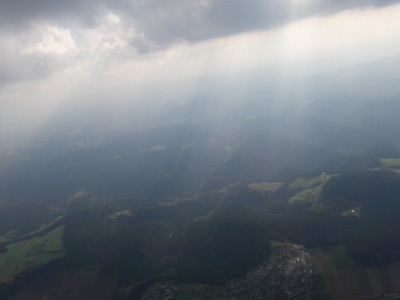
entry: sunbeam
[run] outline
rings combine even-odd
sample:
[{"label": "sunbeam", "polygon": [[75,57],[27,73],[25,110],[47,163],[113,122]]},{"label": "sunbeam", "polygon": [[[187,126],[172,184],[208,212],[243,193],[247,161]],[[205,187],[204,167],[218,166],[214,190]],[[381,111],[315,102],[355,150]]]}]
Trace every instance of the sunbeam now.
[{"label": "sunbeam", "polygon": [[400,117],[400,3],[396,0],[203,0],[55,1],[1,0],[0,9],[0,298],[12,300],[212,299],[286,299],[323,297],[383,298],[400,296],[400,216]]}]

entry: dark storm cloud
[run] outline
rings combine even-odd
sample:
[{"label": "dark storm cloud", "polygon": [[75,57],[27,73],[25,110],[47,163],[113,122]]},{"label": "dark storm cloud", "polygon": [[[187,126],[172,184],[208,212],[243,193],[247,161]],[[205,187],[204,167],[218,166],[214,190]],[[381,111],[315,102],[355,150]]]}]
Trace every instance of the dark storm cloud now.
[{"label": "dark storm cloud", "polygon": [[89,25],[100,19],[101,14],[111,11],[122,16],[126,26],[134,28],[141,35],[132,39],[132,44],[142,52],[166,47],[171,44],[183,41],[193,42],[250,31],[272,28],[285,24],[293,20],[316,15],[326,15],[353,8],[360,8],[370,6],[377,7],[400,3],[400,0],[339,0],[309,1],[310,5],[306,5],[303,10],[299,5],[294,13],[292,4],[302,0],[252,0],[248,1],[238,0],[100,0],[35,0],[1,0],[0,5],[0,25],[16,28],[22,27],[35,21],[50,20],[55,22],[65,20],[78,20],[83,24]]},{"label": "dark storm cloud", "polygon": [[57,0],[37,0],[33,1],[25,0],[0,0],[0,24],[3,26],[14,29],[20,29],[30,25],[31,22],[54,21],[72,17],[80,21],[88,20],[94,17],[99,12],[98,7],[101,1],[93,1],[89,2],[82,0],[71,0],[67,1]]},{"label": "dark storm cloud", "polygon": [[174,0],[167,1],[163,0],[153,0],[149,1],[135,1],[133,5],[124,10],[129,13],[138,29],[143,32],[146,38],[155,44],[163,46],[183,40],[188,41],[199,41],[217,37],[227,36],[248,31],[261,30],[280,26],[294,20],[317,15],[327,15],[353,8],[372,6],[376,7],[399,3],[399,0],[335,0],[315,1],[309,5],[299,6],[295,9],[292,5],[297,0],[255,0],[251,1],[235,0],[216,0],[204,1],[194,0],[190,1]]}]

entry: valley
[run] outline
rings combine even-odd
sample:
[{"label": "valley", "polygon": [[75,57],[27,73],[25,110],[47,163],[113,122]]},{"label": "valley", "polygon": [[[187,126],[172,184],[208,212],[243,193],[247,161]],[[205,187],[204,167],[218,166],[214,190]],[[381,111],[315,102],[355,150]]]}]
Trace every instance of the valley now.
[{"label": "valley", "polygon": [[[192,93],[168,94],[166,87],[150,86],[137,105],[131,102],[102,105],[86,103],[77,108],[72,105],[55,111],[48,123],[23,140],[14,139],[0,144],[0,298],[8,300],[63,300],[92,299],[98,300],[197,299],[362,299],[395,298],[399,296],[400,198],[399,95],[393,84],[378,96],[373,83],[384,84],[379,74],[369,73],[368,78],[375,78],[361,94],[359,88],[366,79],[355,71],[350,85],[342,70],[289,81],[283,89],[274,78],[260,69],[257,77],[253,72],[204,78]],[[174,86],[184,86],[193,79],[185,77],[173,82]],[[389,83],[398,82],[397,75],[391,75]],[[365,66],[355,65],[354,70],[365,70]],[[394,66],[399,57],[389,59]],[[221,88],[228,78],[230,84]],[[382,61],[369,63],[381,65]]]}]

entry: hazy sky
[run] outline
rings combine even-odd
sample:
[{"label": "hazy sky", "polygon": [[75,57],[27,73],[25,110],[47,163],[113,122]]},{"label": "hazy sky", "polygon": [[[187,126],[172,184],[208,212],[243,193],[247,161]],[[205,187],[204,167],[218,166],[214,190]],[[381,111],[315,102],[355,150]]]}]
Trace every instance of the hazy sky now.
[{"label": "hazy sky", "polygon": [[[352,64],[400,54],[400,1],[380,0],[204,0],[69,0],[1,0],[0,5],[0,116],[0,135],[14,134],[14,131],[32,129],[68,103],[75,101],[114,101],[120,98],[135,100],[143,83],[149,86],[160,86],[177,78],[190,77],[187,89],[196,84],[196,78],[209,74],[225,75],[258,68],[271,69],[286,75],[303,76]],[[180,94],[177,90],[169,92]]]}]

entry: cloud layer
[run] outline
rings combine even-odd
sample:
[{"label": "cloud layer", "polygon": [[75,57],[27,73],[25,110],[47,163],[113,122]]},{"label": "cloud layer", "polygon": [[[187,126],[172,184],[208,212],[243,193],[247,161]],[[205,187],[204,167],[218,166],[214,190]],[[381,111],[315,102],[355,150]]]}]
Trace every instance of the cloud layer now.
[{"label": "cloud layer", "polygon": [[399,3],[399,0],[327,0],[323,1],[309,0],[254,0],[250,1],[234,0],[96,0],[89,1],[79,0],[64,1],[60,0],[38,0],[34,1],[22,0],[3,0],[0,4],[0,21],[3,26],[16,30],[25,28],[37,22],[64,23],[70,24],[73,22],[82,26],[90,27],[103,20],[103,16],[111,12],[121,17],[127,30],[131,29],[138,33],[129,42],[141,52],[162,49],[172,44],[184,41],[193,42],[231,35],[248,31],[262,30],[279,26],[294,20],[306,17],[336,13],[348,9],[361,8],[371,6],[384,6]]},{"label": "cloud layer", "polygon": [[149,93],[158,101],[179,101],[190,98],[200,90],[201,83],[208,78],[221,78],[220,94],[228,93],[235,83],[230,81],[231,75],[240,74],[255,76],[250,80],[268,81],[258,70],[264,70],[269,77],[282,81],[282,93],[286,92],[285,82],[290,79],[364,62],[400,53],[400,23],[398,18],[400,5],[392,5],[400,2],[392,0],[255,0],[251,1],[233,0],[95,0],[88,1],[78,0],[64,1],[52,0],[1,0],[0,5],[0,142],[6,131],[12,140],[18,131],[26,135],[43,125],[54,113],[67,107],[96,106],[102,103],[136,103],[147,101]]},{"label": "cloud layer", "polygon": [[78,0],[66,1],[62,0],[1,0],[0,6],[0,85],[12,82],[36,79],[46,77],[58,71],[79,66],[79,68],[101,68],[106,65],[118,65],[118,62],[130,60],[146,60],[153,55],[180,44],[192,44],[217,38],[222,38],[248,32],[261,31],[280,27],[308,17],[331,15],[345,10],[386,6],[400,2],[400,0],[255,0],[248,1],[236,0]]}]

